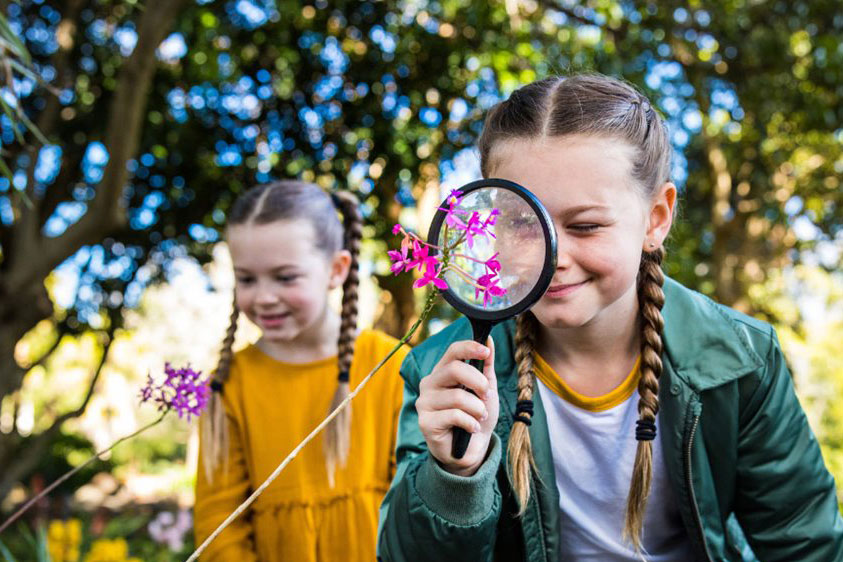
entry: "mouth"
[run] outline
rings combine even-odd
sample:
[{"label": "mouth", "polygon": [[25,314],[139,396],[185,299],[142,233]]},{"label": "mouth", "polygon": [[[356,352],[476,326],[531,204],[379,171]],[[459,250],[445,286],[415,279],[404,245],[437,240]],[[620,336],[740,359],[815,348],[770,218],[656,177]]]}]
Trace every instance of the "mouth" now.
[{"label": "mouth", "polygon": [[587,284],[591,280],[586,280],[578,283],[562,284],[555,284],[550,286],[546,292],[545,295],[552,298],[557,298],[566,296],[572,294],[580,288]]},{"label": "mouth", "polygon": [[259,314],[257,318],[260,325],[266,328],[272,328],[280,326],[286,319],[290,317],[289,311],[284,313],[274,314]]}]

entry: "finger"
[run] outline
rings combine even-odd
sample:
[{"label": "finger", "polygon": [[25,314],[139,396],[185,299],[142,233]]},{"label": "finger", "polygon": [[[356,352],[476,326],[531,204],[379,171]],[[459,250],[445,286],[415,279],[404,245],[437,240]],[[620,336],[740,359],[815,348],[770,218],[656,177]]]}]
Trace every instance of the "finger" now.
[{"label": "finger", "polygon": [[465,340],[452,343],[438,363],[443,365],[455,360],[466,361],[473,359],[485,359],[489,354],[489,349],[485,346],[471,340]]},{"label": "finger", "polygon": [[454,409],[462,410],[470,415],[478,421],[485,421],[487,414],[487,410],[483,401],[479,398],[466,390],[458,388],[454,388],[437,392],[433,398],[436,403],[436,409],[442,411]]},{"label": "finger", "polygon": [[441,432],[449,432],[455,427],[459,427],[470,433],[475,433],[481,430],[480,424],[474,417],[459,409],[452,409],[448,410],[443,410],[431,415],[430,424]]},{"label": "finger", "polygon": [[470,390],[479,396],[485,396],[489,388],[488,378],[475,368],[467,363],[459,361],[455,361],[446,368],[447,378],[443,377],[441,386],[451,388],[458,386],[462,386]]}]

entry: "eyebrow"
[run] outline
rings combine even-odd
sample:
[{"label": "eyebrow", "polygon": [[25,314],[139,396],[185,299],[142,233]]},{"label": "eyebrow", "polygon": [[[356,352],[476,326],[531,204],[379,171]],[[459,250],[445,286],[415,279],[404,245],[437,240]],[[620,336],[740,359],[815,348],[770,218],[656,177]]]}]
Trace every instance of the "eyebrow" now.
[{"label": "eyebrow", "polygon": [[[270,273],[277,273],[282,272],[289,269],[295,270],[297,266],[293,265],[282,265],[274,268],[270,270]],[[251,273],[251,269],[240,267],[235,266],[234,269],[235,273]]]},{"label": "eyebrow", "polygon": [[566,217],[572,217],[585,212],[590,211],[607,211],[611,209],[607,206],[603,205],[579,205],[564,209],[560,214],[561,216]]}]

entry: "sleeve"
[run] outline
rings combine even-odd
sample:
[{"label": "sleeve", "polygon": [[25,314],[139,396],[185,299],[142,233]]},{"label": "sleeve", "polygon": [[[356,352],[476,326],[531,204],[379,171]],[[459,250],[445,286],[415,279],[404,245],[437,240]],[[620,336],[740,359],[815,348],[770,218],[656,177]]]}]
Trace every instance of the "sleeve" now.
[{"label": "sleeve", "polygon": [[774,331],[763,374],[742,384],[755,386],[744,390],[750,398],[741,412],[738,448],[736,515],[755,554],[764,561],[807,560],[843,560],[843,522],[839,511],[834,481],[824,464],[819,446],[795,394],[793,384]]},{"label": "sleeve", "polygon": [[500,463],[501,447],[498,438],[494,434],[487,460],[472,477],[464,477],[453,475],[442,469],[427,452],[424,438],[419,428],[415,402],[418,397],[419,368],[412,352],[404,362],[401,369],[404,380],[404,397],[399,420],[396,454],[397,472],[381,507],[378,558],[385,561],[434,560],[487,561],[492,559],[496,528],[501,510],[501,496],[497,486],[496,475]]},{"label": "sleeve", "polygon": [[[391,404],[394,405],[391,419],[392,423],[391,442],[390,449],[392,453],[390,457],[389,478],[393,479],[397,471],[397,464],[396,455],[398,432],[400,417],[403,401],[404,390],[402,380],[400,373],[396,371],[389,374],[394,380],[392,387]],[[402,358],[406,357],[406,351],[402,354]]]},{"label": "sleeve", "polygon": [[[241,427],[224,397],[226,423],[228,423],[228,451],[227,462],[216,470],[209,482],[202,460],[201,449],[203,445],[200,437],[200,449],[196,489],[196,498],[194,510],[195,521],[194,528],[197,547],[247,498],[250,491],[248,472],[244,453]],[[223,562],[235,560],[239,562],[254,562],[258,560],[255,548],[252,526],[248,511],[234,521],[210,544],[202,557],[203,562]]]}]

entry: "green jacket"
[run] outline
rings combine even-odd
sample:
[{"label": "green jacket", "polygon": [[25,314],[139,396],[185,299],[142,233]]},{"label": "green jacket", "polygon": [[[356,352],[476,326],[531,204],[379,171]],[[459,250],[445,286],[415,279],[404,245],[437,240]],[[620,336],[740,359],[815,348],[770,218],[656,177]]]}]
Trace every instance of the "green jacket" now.
[{"label": "green jacket", "polygon": [[[770,326],[722,306],[668,279],[665,284],[663,373],[660,379],[660,437],[671,485],[696,556],[700,561],[843,561],[843,528],[833,479],[823,464],[820,449],[797,399],[775,332]],[[533,476],[533,494],[522,520],[512,516],[515,505],[505,471],[505,451],[514,413],[517,393],[513,349],[514,322],[500,324],[492,332],[496,347],[495,364],[501,408],[487,459],[474,476],[462,477],[445,472],[429,455],[419,427],[415,407],[421,377],[429,373],[451,342],[470,338],[470,326],[463,320],[453,324],[412,351],[401,366],[406,385],[397,443],[398,471],[382,506],[378,551],[383,561],[557,561],[558,555],[558,500],[547,423],[538,393],[534,393],[535,415],[530,431],[538,477]]]}]

